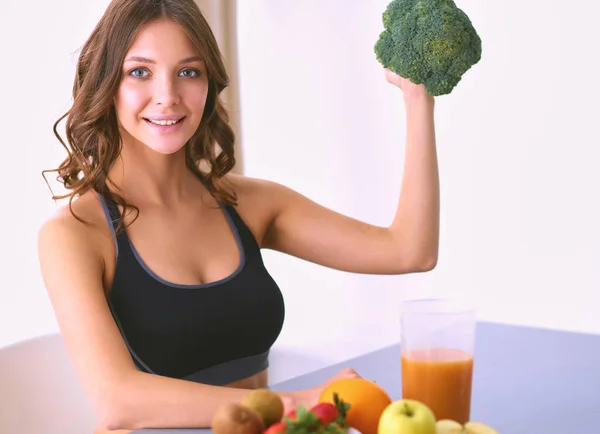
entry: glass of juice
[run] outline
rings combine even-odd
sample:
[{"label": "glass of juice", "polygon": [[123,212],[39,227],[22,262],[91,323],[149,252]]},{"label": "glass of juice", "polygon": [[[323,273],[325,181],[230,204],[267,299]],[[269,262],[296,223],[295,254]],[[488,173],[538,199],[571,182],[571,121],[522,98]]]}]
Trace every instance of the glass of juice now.
[{"label": "glass of juice", "polygon": [[463,424],[470,420],[470,415],[476,318],[475,311],[472,307],[456,301],[444,299],[417,299],[403,302],[400,309],[402,398],[420,401],[427,405],[433,412],[437,420],[450,419]]}]

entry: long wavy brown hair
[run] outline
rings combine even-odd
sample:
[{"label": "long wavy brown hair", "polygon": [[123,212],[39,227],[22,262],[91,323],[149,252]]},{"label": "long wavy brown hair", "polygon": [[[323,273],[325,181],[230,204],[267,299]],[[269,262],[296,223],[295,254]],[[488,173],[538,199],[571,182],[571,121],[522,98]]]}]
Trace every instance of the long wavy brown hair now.
[{"label": "long wavy brown hair", "polygon": [[[43,176],[49,172],[58,172],[57,179],[71,192],[64,195],[52,195],[53,200],[68,198],[70,211],[77,219],[83,222],[74,212],[72,206],[73,199],[92,189],[116,202],[123,207],[123,215],[133,210],[138,213],[138,208],[126,202],[120,195],[109,190],[107,174],[120,154],[122,145],[113,100],[118,90],[122,75],[122,66],[126,54],[143,26],[154,20],[167,18],[180,25],[204,59],[208,76],[209,89],[202,119],[198,129],[186,145],[186,164],[204,183],[215,198],[225,203],[232,204],[237,200],[235,193],[225,188],[220,179],[235,166],[234,146],[235,136],[229,124],[229,116],[220,99],[220,94],[230,83],[214,34],[194,0],[113,0],[83,46],[78,60],[73,88],[73,103],[71,108],[57,120],[53,127],[54,133],[67,152],[67,156],[57,169],[42,171]],[[68,146],[63,140],[57,130],[59,123],[66,118],[65,130]]]}]

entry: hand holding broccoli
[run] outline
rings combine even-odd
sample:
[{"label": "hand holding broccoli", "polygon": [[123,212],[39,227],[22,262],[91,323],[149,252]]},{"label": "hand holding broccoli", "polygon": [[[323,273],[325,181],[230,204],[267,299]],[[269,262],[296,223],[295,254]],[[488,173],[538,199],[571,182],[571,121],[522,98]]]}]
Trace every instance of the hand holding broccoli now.
[{"label": "hand holding broccoli", "polygon": [[461,79],[463,74],[481,59],[481,40],[467,15],[457,7],[453,0],[391,0],[383,14],[384,29],[375,45],[375,53],[378,61],[387,69],[417,85],[423,85],[427,92],[433,96],[449,94]]},{"label": "hand holding broccoli", "polygon": [[417,98],[418,99],[423,97],[428,98],[433,98],[427,91],[423,84],[416,84],[412,83],[409,79],[404,78],[398,75],[389,69],[385,67],[384,71],[386,79],[388,82],[397,86],[403,91],[404,96],[404,100]]}]

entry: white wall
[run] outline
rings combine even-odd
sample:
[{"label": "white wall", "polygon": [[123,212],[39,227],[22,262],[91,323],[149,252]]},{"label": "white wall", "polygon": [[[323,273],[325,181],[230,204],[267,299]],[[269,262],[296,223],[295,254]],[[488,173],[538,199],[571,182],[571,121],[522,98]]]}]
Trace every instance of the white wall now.
[{"label": "white wall", "polygon": [[[56,168],[66,154],[52,132],[53,123],[69,108],[75,67],[78,51],[108,4],[108,0],[81,1],[75,0],[62,0],[21,2],[0,0],[0,39],[3,43],[0,77],[1,88],[0,118],[5,120],[0,141],[2,145],[2,167],[0,171],[2,228],[0,247],[0,347],[30,337],[57,331],[53,313],[45,292],[37,261],[37,232],[40,225],[56,206],[51,199],[51,194],[41,174],[42,170]],[[52,188],[62,192],[55,180],[55,174],[49,174]]]},{"label": "white wall", "polygon": [[[437,98],[436,117],[442,187],[442,232],[439,265],[431,274],[404,276],[364,276],[332,271],[272,252],[265,252],[266,263],[287,296],[287,322],[276,350],[296,353],[304,361],[284,373],[278,367],[272,378],[278,379],[397,340],[397,303],[407,297],[437,294],[472,297],[478,302],[481,319],[600,333],[597,311],[600,304],[600,211],[595,166],[600,157],[596,128],[600,116],[598,78],[597,34],[593,30],[600,8],[592,1],[578,0],[568,9],[559,1],[497,2],[461,0],[456,3],[471,17],[483,41],[483,60],[470,71],[451,95]],[[376,224],[389,224],[395,211],[402,172],[405,125],[401,92],[386,82],[372,52],[387,0],[354,1],[330,0],[238,0],[245,173],[281,182],[336,210]],[[3,229],[0,246],[0,346],[58,330],[38,271],[36,247],[37,228],[55,206],[39,172],[57,165],[64,153],[52,133],[52,124],[68,106],[77,52],[109,1],[58,0],[23,3],[1,0],[0,37],[3,43],[1,118],[5,121],[2,137],[4,167],[1,171]]]}]

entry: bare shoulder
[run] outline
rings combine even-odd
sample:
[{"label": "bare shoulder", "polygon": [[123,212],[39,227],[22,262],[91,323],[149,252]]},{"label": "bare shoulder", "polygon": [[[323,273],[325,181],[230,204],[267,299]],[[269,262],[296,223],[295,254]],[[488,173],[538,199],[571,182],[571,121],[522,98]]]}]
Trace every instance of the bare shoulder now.
[{"label": "bare shoulder", "polygon": [[39,230],[40,235],[51,235],[59,231],[61,235],[70,234],[74,236],[93,237],[98,237],[99,233],[110,234],[110,231],[105,221],[101,203],[95,192],[89,191],[80,197],[72,201],[71,206],[67,203],[60,206],[42,225]]},{"label": "bare shoulder", "polygon": [[63,249],[75,250],[72,253],[83,254],[101,261],[112,242],[112,234],[105,219],[101,204],[95,192],[90,191],[68,204],[61,205],[41,226],[38,233],[38,251],[42,262],[52,257]]},{"label": "bare shoulder", "polygon": [[230,173],[225,176],[225,181],[235,191],[237,198],[237,205],[236,209],[244,221],[249,227],[260,245],[261,245],[267,230],[282,207],[284,201],[295,193],[292,190],[276,182],[237,174]]},{"label": "bare shoulder", "polygon": [[248,208],[254,210],[248,212],[257,212],[257,208],[261,208],[263,214],[267,214],[271,219],[275,218],[279,214],[295,204],[312,202],[309,198],[297,191],[289,187],[274,181],[244,176],[236,174],[229,174],[225,177],[231,184],[238,196],[238,200],[240,208]]},{"label": "bare shoulder", "polygon": [[237,193],[240,205],[251,203],[258,203],[265,206],[270,209],[276,209],[280,207],[288,200],[298,199],[304,196],[291,188],[277,182],[263,179],[250,177],[237,174],[229,174],[224,177],[233,187]]}]

